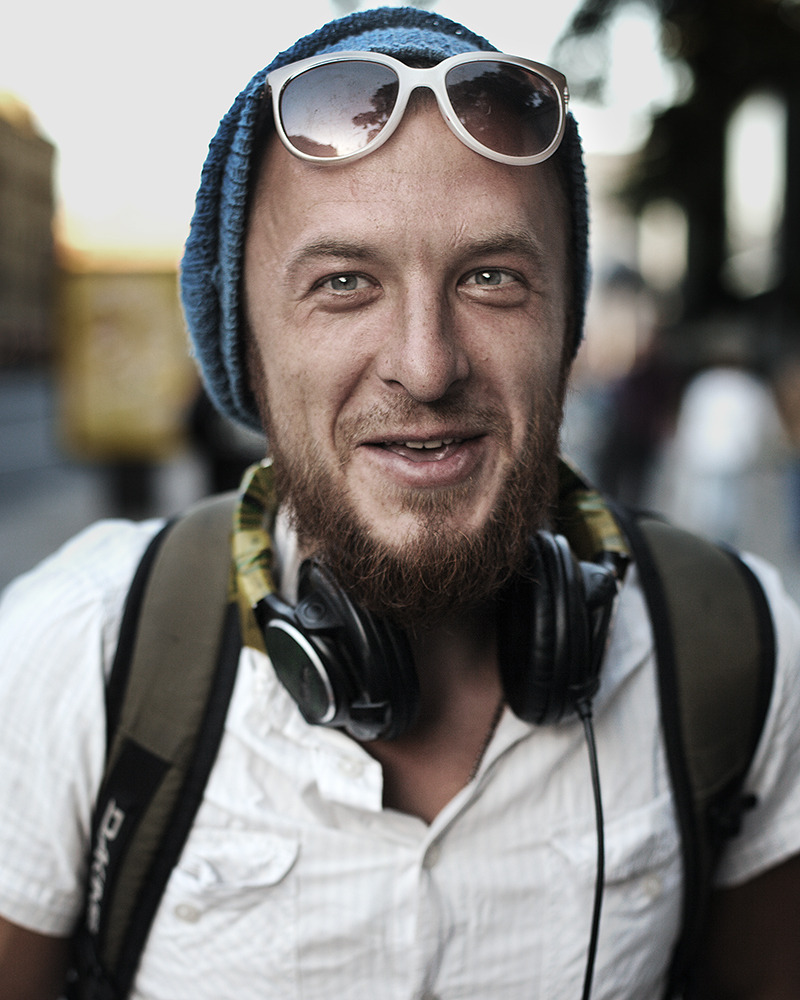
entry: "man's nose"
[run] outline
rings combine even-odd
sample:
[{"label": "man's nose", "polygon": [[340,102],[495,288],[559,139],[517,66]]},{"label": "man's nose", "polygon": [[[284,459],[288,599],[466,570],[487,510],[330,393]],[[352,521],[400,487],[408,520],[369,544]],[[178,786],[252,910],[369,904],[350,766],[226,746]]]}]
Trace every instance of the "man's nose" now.
[{"label": "man's nose", "polygon": [[467,351],[460,337],[452,308],[445,297],[415,295],[399,306],[392,321],[392,329],[387,331],[378,366],[378,374],[386,384],[402,387],[416,401],[429,403],[445,397],[453,385],[467,378],[470,369]]}]

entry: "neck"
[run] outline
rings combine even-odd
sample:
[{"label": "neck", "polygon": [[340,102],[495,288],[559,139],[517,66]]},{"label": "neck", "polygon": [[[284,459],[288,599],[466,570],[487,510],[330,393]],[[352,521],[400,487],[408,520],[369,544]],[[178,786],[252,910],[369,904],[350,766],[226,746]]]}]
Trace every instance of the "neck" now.
[{"label": "neck", "polygon": [[488,609],[455,615],[434,628],[416,631],[411,637],[421,692],[419,719],[410,732],[393,741],[375,741],[364,746],[384,767],[384,805],[417,815],[430,822],[450,799],[474,776],[498,719],[502,695],[495,648],[493,618]]},{"label": "neck", "polygon": [[496,652],[494,616],[491,608],[484,607],[454,614],[434,627],[416,630],[409,635],[420,684],[421,704],[420,716],[417,727],[423,729],[436,723],[448,706],[470,691],[496,691],[499,699],[500,693]]}]

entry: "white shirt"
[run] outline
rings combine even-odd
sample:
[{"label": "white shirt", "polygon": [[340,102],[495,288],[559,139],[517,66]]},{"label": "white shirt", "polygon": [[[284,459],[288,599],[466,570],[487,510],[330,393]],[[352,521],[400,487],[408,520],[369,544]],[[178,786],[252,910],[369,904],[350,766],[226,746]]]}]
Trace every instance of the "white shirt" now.
[{"label": "white shirt", "polygon": [[[475,777],[431,823],[381,807],[382,773],[376,761],[342,733],[307,725],[263,656],[246,648],[242,658],[224,738],[195,826],[167,887],[135,985],[136,1000],[417,1000],[438,997],[442,1000],[574,1000],[581,995],[596,870],[596,837],[589,770],[581,725],[571,718],[556,726],[530,727],[506,711]],[[134,568],[156,525],[106,522],[90,529],[7,592],[0,611],[0,803],[0,915],[51,935],[70,933],[81,907],[86,836],[104,754],[103,676],[115,648],[120,610]],[[680,915],[680,855],[659,723],[650,633],[634,573],[623,591],[594,712],[606,824],[606,882],[593,1000],[650,1000],[659,995]],[[746,817],[743,835],[732,843],[719,874],[720,884],[739,884],[800,850],[800,739],[796,722],[800,699],[800,613],[780,595],[774,573],[760,566],[778,624],[779,660],[775,696],[750,783],[764,804]]]}]

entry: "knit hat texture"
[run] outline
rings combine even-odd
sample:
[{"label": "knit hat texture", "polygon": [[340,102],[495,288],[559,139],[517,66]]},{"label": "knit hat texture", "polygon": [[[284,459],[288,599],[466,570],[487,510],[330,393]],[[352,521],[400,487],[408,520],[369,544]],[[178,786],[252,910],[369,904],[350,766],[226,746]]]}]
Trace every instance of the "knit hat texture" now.
[{"label": "knit hat texture", "polygon": [[[404,60],[420,58],[436,62],[461,52],[478,50],[497,51],[488,41],[459,24],[437,14],[410,7],[397,7],[358,12],[331,22],[296,42],[252,78],[221,122],[208,150],[196,199],[195,210],[181,265],[180,284],[184,313],[196,357],[210,398],[222,413],[252,429],[261,430],[261,419],[247,380],[242,331],[241,285],[248,187],[255,126],[264,97],[266,75],[273,69],[319,53],[349,50],[382,52]],[[588,284],[588,232],[585,175],[580,141],[574,120],[570,114],[562,145],[556,154],[567,179],[572,217],[572,248],[575,278],[573,309],[576,351],[581,337]]]}]

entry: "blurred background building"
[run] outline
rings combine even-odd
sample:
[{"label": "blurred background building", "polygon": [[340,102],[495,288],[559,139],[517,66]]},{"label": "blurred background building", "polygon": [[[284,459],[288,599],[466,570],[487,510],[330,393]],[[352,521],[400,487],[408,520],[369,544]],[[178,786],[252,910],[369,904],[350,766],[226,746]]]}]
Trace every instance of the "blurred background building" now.
[{"label": "blurred background building", "polygon": [[[556,10],[550,2],[433,0],[417,4],[466,22],[505,49],[550,62],[566,72],[586,149],[591,198],[593,287],[584,346],[576,363],[564,435],[564,450],[601,486],[627,502],[657,508],[681,523],[763,554],[781,566],[793,591],[800,589],[800,0],[568,0]],[[176,271],[206,144],[236,92],[273,53],[330,17],[367,5],[353,0],[301,0],[280,14],[268,14],[251,0],[232,0],[226,19],[197,17],[182,0],[169,7],[143,0],[142,18],[128,19],[94,0],[80,0],[71,9],[55,8],[46,40],[32,29],[0,41],[0,89],[13,86],[18,96],[0,104],[0,586],[96,517],[165,515],[179,509],[203,492],[228,486],[263,443],[213,418],[189,357],[176,292]],[[98,24],[116,33],[114,50],[92,44]],[[240,31],[261,19],[263,31]],[[2,76],[16,64],[16,80]],[[29,36],[29,52],[16,52]]]},{"label": "blurred background building", "polygon": [[[602,487],[628,502],[654,507],[695,530],[765,555],[782,565],[794,588],[798,577],[798,382],[795,376],[800,336],[800,4],[790,0],[582,0],[556,46],[555,57],[577,95],[606,104],[620,58],[618,39],[621,22],[633,12],[649,21],[655,31],[649,59],[664,58],[675,74],[671,99],[652,109],[640,140],[623,159],[590,161],[590,177],[603,206],[595,212],[599,238],[594,306],[571,427],[586,464]],[[629,89],[638,86],[635,70],[624,81]],[[595,423],[585,418],[594,407]]]},{"label": "blurred background building", "polygon": [[51,142],[39,133],[29,109],[18,99],[8,95],[0,98],[0,247],[0,365],[7,367],[19,363],[39,363],[49,361],[53,335],[54,252],[53,243],[54,192],[53,179],[55,149]]}]

